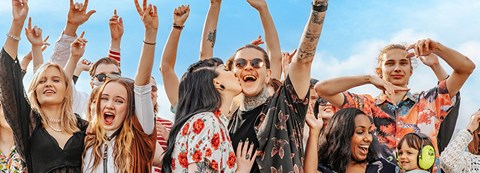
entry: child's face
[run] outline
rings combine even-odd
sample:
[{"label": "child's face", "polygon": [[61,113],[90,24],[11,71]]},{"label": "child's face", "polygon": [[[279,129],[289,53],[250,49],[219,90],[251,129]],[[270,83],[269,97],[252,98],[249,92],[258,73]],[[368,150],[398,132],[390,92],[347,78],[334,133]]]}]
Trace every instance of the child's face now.
[{"label": "child's face", "polygon": [[407,142],[403,142],[403,143],[398,151],[398,163],[402,169],[407,170],[412,170],[419,169],[417,162],[418,156],[418,150],[414,148],[408,146]]}]

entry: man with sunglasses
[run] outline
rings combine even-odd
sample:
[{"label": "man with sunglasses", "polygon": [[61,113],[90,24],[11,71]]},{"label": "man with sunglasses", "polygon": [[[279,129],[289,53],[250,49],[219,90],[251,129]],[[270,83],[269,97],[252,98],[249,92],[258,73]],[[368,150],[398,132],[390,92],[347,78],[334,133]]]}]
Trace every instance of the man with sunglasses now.
[{"label": "man with sunglasses", "polygon": [[[437,146],[438,134],[440,125],[454,105],[457,100],[457,94],[476,66],[469,58],[454,50],[445,46],[438,42],[428,39],[423,39],[407,47],[403,45],[395,44],[389,45],[382,49],[378,57],[378,62],[376,70],[377,75],[370,75],[346,77],[341,77],[324,81],[316,85],[315,88],[319,96],[323,97],[337,107],[355,107],[360,109],[373,118],[376,127],[375,132],[382,146],[387,152],[381,154],[386,158],[395,161],[393,152],[398,141],[407,133],[423,133],[431,138],[435,148],[437,159],[439,155]],[[408,87],[413,70],[411,59],[415,56],[433,70],[439,80],[439,84],[431,89],[414,94],[410,93]],[[346,91],[354,87],[366,84],[371,84],[382,90],[381,94],[375,98],[367,94],[356,94]],[[448,75],[443,69],[438,61],[438,56],[446,61],[453,69],[452,75]],[[408,52],[412,48],[414,52]]]},{"label": "man with sunglasses", "polygon": [[[309,21],[307,23],[298,48],[299,52],[294,57],[289,69],[289,74],[280,88],[271,96],[267,89],[267,84],[272,76],[269,57],[265,50],[255,45],[247,45],[237,50],[231,63],[232,70],[239,79],[242,87],[243,100],[240,104],[240,106],[233,114],[228,127],[233,147],[236,148],[245,141],[251,141],[255,150],[259,152],[251,172],[299,172],[303,167],[304,153],[303,148],[302,133],[309,100],[309,93],[311,65],[313,60],[322,28],[326,12],[328,1],[324,0],[313,0]],[[281,60],[278,64],[272,64],[272,66],[281,66]],[[260,12],[268,10],[265,5],[264,9],[259,10]],[[248,160],[250,155],[246,155]]]}]

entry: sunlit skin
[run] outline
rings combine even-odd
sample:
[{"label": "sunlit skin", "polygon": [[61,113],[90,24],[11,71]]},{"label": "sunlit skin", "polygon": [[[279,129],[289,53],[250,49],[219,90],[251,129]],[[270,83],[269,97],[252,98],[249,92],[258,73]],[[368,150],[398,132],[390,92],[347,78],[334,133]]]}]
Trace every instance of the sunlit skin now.
[{"label": "sunlit skin", "polygon": [[54,67],[50,67],[46,69],[44,74],[40,79],[36,88],[35,92],[37,96],[37,99],[41,107],[51,105],[60,105],[63,103],[66,91],[66,86],[65,79],[61,76],[60,75],[60,70]]},{"label": "sunlit skin", "polygon": [[368,153],[368,150],[372,141],[372,124],[370,120],[366,115],[362,114],[356,116],[354,120],[355,122],[355,126],[353,135],[351,139],[352,160],[359,161],[365,161]]},{"label": "sunlit skin", "polygon": [[381,67],[382,73],[381,71],[382,77],[382,79],[391,83],[397,86],[404,87],[406,88],[408,84],[410,78],[413,72],[413,70],[410,59],[407,57],[408,53],[407,51],[400,49],[394,49],[387,51],[383,56],[383,61]]},{"label": "sunlit skin", "polygon": [[[264,61],[261,68],[257,69],[251,66],[251,61],[256,58],[259,58],[263,60],[263,53],[260,51],[253,48],[245,48],[245,49],[238,51],[235,55],[233,66],[233,70],[236,76],[240,79],[240,83],[242,87],[244,95],[248,97],[256,96],[261,92],[270,79],[271,70],[267,69]],[[242,58],[248,61],[247,65],[243,68],[237,68],[235,60],[240,59],[238,58]]]},{"label": "sunlit skin", "polygon": [[407,170],[412,170],[419,169],[417,162],[418,156],[418,149],[412,148],[414,147],[409,147],[407,143],[405,142],[403,142],[400,149],[398,151],[398,162],[402,169]]},{"label": "sunlit skin", "polygon": [[100,96],[101,98],[100,106],[101,112],[101,122],[104,128],[108,131],[112,131],[118,129],[122,125],[127,113],[128,104],[132,104],[127,102],[128,96],[126,88],[122,85],[116,82],[109,82],[105,87],[103,91]]}]

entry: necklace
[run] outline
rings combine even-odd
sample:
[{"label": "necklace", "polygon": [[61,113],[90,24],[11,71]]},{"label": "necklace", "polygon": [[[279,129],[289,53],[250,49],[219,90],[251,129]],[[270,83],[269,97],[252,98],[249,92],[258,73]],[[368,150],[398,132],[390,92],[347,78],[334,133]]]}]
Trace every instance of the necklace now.
[{"label": "necklace", "polygon": [[55,123],[60,123],[60,119],[52,119],[48,117],[47,116],[47,121]]},{"label": "necklace", "polygon": [[61,132],[64,130],[60,129],[55,128],[48,123],[47,124],[50,128],[56,132]]}]

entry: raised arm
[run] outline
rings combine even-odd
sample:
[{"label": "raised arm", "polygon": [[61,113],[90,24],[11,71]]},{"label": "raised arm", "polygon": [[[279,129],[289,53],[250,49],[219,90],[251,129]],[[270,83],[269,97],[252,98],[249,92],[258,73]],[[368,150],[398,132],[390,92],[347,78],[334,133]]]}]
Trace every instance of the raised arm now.
[{"label": "raised arm", "polygon": [[28,14],[28,0],[12,0],[12,12],[13,20],[10,29],[8,34],[7,32],[7,38],[3,47],[8,54],[15,60],[17,59],[18,49],[18,45],[21,37],[21,31],[23,27],[25,21]]},{"label": "raised arm", "polygon": [[[172,27],[172,28],[163,52],[160,69],[164,83],[164,88],[166,92],[167,97],[172,107],[173,107],[177,104],[178,96],[179,79],[175,73],[174,68],[176,60],[178,45],[181,32],[183,28],[176,27]],[[183,26],[188,18],[190,10],[188,6],[182,5],[174,10],[173,16],[174,18],[174,26]]]},{"label": "raised arm", "polygon": [[303,168],[305,173],[317,173],[318,161],[318,144],[320,132],[323,127],[323,121],[321,117],[315,118],[316,117],[312,114],[307,114],[305,119],[307,124],[310,129],[305,152],[305,159],[304,168]]},{"label": "raised arm", "polygon": [[73,74],[73,80],[75,84],[76,84],[76,83],[78,79],[78,78],[83,71],[89,71],[90,68],[92,64],[89,60],[84,59],[82,60],[77,62],[77,64]]},{"label": "raised arm", "polygon": [[[217,27],[218,19],[220,11],[221,4],[221,0],[210,0],[210,4],[209,8],[205,22],[202,34],[202,39],[200,45],[200,60],[211,58],[213,57],[213,50],[215,43],[216,39]],[[182,28],[185,25],[181,25]]]},{"label": "raised arm", "polygon": [[[29,64],[32,60],[32,51],[30,51],[27,55],[26,54],[20,63],[20,64],[22,71],[26,72],[27,68]],[[43,46],[41,47],[42,53],[50,44],[46,41],[48,41],[49,37],[48,35],[43,41]],[[39,66],[43,64],[35,64],[34,62],[34,68],[32,69],[38,69]]]},{"label": "raised arm", "polygon": [[263,27],[265,36],[266,50],[268,54],[270,61],[271,77],[280,80],[282,72],[282,56],[278,34],[273,20],[268,9],[267,3],[263,0],[247,0],[248,3],[259,12]]},{"label": "raised arm", "polygon": [[135,78],[135,104],[138,105],[135,109],[136,114],[139,121],[145,133],[151,135],[154,131],[155,122],[154,119],[154,112],[153,103],[151,97],[151,85],[149,85],[151,76],[152,69],[154,61],[154,57],[156,40],[158,27],[158,21],[157,8],[155,5],[149,4],[147,6],[147,0],[144,0],[141,8],[137,0],[134,0],[136,8],[144,24],[145,28],[145,33],[142,47],[142,51],[140,57],[139,64]]},{"label": "raised arm", "polygon": [[58,64],[63,67],[65,66],[68,60],[70,52],[70,47],[71,43],[75,40],[77,36],[76,33],[77,29],[91,17],[96,11],[94,10],[87,11],[89,0],[85,0],[84,3],[76,3],[72,0],[70,0],[67,22],[64,30],[60,38],[56,43],[50,61]]},{"label": "raised arm", "polygon": [[83,55],[84,54],[87,41],[83,36],[84,36],[85,32],[81,32],[83,33],[71,44],[71,48],[69,60],[68,60],[66,65],[64,69],[66,74],[66,76],[73,77],[74,71],[78,62]]},{"label": "raised arm", "polygon": [[432,53],[436,54],[444,60],[453,68],[453,72],[447,80],[447,86],[449,93],[450,97],[455,96],[460,89],[468,78],[475,68],[475,64],[467,57],[458,52],[457,51],[445,46],[438,42],[434,41],[430,39],[423,39],[414,44],[410,45],[407,49],[414,49],[416,56],[426,56]]},{"label": "raised arm", "polygon": [[117,15],[117,11],[115,8],[113,16],[110,18],[109,23],[110,30],[111,36],[110,50],[109,51],[108,57],[117,60],[120,64],[120,54],[121,46],[120,48],[122,37],[124,32],[123,19]]},{"label": "raised arm", "polygon": [[33,71],[35,74],[35,72],[43,63],[42,47],[43,43],[42,36],[42,31],[40,27],[34,26],[32,29],[31,18],[29,18],[27,28],[25,28],[25,32],[27,39],[28,39],[32,46],[32,51],[33,66],[34,66]]},{"label": "raised arm", "polygon": [[312,4],[314,8],[312,8],[310,16],[303,33],[300,42],[298,49],[298,53],[294,56],[289,68],[289,73],[290,79],[297,94],[300,99],[304,99],[309,91],[311,67],[317,46],[323,26],[324,21],[328,4],[328,0],[313,0]]},{"label": "raised arm", "polygon": [[23,85],[21,70],[17,60],[18,43],[20,39],[21,31],[28,13],[28,0],[12,0],[12,12],[13,20],[4,45],[0,53],[0,102],[5,117],[14,134],[16,148],[18,152],[25,161],[28,162],[29,157],[25,157],[29,154],[27,150],[31,126],[30,119],[31,108],[26,98],[25,91]]},{"label": "raised arm", "polygon": [[360,76],[356,76],[340,77],[332,79],[319,82],[315,85],[315,90],[320,97],[324,98],[333,105],[337,107],[341,107],[345,100],[343,93],[348,90],[355,87],[367,84],[371,84],[381,90],[385,91],[387,96],[393,100],[395,100],[395,93],[399,91],[406,91],[409,89],[396,86],[384,80],[377,76],[373,75],[362,75]]}]

